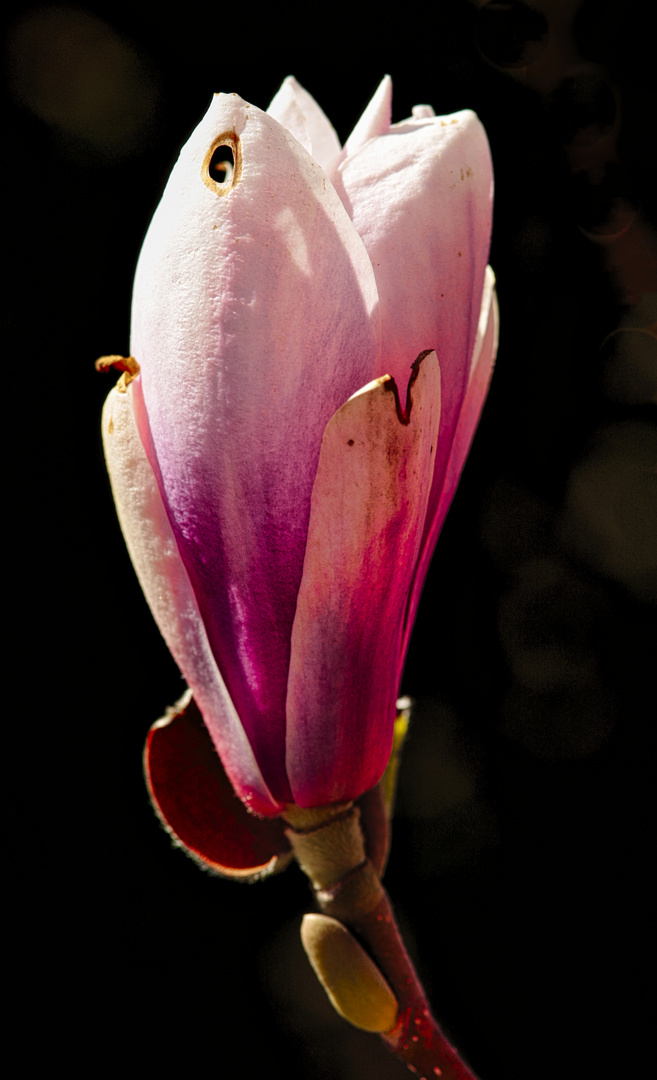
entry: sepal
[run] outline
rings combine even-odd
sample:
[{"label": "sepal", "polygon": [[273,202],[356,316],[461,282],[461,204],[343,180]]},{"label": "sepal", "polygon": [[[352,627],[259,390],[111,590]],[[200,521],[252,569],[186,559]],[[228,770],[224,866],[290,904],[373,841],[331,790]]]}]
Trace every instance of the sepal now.
[{"label": "sepal", "polygon": [[292,856],[284,831],[284,824],[280,818],[261,819],[248,812],[233,790],[189,689],[185,694],[149,731],[144,752],[144,769],[147,787],[155,811],[176,845],[208,871],[237,880],[252,882],[286,868]]}]

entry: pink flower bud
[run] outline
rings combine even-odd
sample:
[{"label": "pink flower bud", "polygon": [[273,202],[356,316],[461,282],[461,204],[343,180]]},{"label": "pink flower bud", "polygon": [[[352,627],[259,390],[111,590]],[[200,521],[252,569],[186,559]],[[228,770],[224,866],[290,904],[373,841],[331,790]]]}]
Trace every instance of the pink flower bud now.
[{"label": "pink flower bud", "polygon": [[219,94],[180,154],[144,242],[134,284],[131,349],[141,373],[110,394],[102,420],[106,454],[120,521],[136,571],[158,625],[191,690],[234,790],[254,813],[272,818],[291,802],[306,807],[355,799],[378,782],[390,754],[395,708],[408,640],[426,570],[483,406],[496,348],[496,308],[492,273],[487,268],[492,206],[492,170],[485,132],[473,112],[437,117],[424,105],[401,124],[390,124],[391,81],[386,78],[342,151],[328,119],[295,80],[287,79],[266,113],[233,94]]}]

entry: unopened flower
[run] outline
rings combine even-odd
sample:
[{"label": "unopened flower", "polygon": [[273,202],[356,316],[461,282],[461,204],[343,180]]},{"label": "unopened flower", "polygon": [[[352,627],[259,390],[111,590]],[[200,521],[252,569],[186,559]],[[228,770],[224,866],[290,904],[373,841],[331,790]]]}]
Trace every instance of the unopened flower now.
[{"label": "unopened flower", "polygon": [[[144,242],[134,285],[131,351],[137,363],[108,398],[103,420],[105,448],[118,513],[129,550],[150,607],[193,696],[234,791],[256,815],[275,819],[289,803],[307,807],[355,799],[378,783],[388,760],[404,658],[426,569],[470,445],[488,385],[496,346],[496,310],[492,273],[487,268],[492,202],[492,172],[485,131],[471,111],[439,118],[425,105],[400,124],[390,125],[391,80],[385,79],[343,149],[317,103],[292,79],[286,80],[266,114],[235,95],[218,94],[180,155]],[[182,745],[161,759],[178,765],[149,774],[155,801],[177,835],[175,788],[188,752]],[[201,765],[180,812],[197,819],[190,847],[203,855],[203,784]]]}]

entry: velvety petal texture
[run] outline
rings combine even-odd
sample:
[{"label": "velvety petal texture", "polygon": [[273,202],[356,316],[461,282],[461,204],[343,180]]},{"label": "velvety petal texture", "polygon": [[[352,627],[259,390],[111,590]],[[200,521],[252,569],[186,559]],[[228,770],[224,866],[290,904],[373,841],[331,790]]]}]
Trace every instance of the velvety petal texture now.
[{"label": "velvety petal texture", "polygon": [[[105,450],[119,516],[133,562],[154,616],[188,684],[233,789],[254,814],[274,818],[291,802],[305,807],[357,798],[377,784],[390,754],[396,698],[421,585],[483,406],[498,341],[493,272],[486,272],[492,209],[492,172],[485,132],[472,112],[436,117],[429,106],[418,106],[409,120],[391,125],[391,80],[386,76],[343,149],[322,109],[292,77],[286,80],[266,113],[233,94],[218,94],[179,156],[143,245],[134,285],[131,348],[141,373],[111,393],[102,419]],[[192,723],[168,719],[152,730],[146,761],[151,792],[159,812],[180,842],[220,870],[234,862],[239,873],[258,874],[280,855],[277,833],[245,843],[243,859],[231,843],[210,844],[213,765]],[[221,796],[223,828],[233,829],[231,804]],[[193,808],[196,769],[204,807]]]}]

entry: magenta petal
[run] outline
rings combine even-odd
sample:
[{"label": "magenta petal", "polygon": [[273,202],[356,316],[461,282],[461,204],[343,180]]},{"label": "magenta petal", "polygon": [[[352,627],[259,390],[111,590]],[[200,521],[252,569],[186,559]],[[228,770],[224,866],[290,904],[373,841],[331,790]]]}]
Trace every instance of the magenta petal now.
[{"label": "magenta petal", "polygon": [[144,768],[150,796],[158,815],[176,843],[206,868],[223,875],[243,880],[254,880],[283,868],[292,858],[281,818],[261,820],[248,813],[237,797],[223,769],[199,712],[189,694],[164,718],[151,726],[144,753]]},{"label": "magenta petal", "polygon": [[304,807],[355,798],[378,782],[390,755],[400,671],[400,644],[404,611],[417,561],[432,477],[440,412],[440,370],[433,352],[422,361],[412,391],[413,401],[409,423],[400,423],[391,379],[383,377],[353,396],[332,418],[325,430],[313,493],[306,555],[293,629],[288,697],[287,768],[294,801]]},{"label": "magenta petal", "polygon": [[[234,95],[219,95],[182,152],[144,242],[135,280],[131,350],[140,363],[145,411],[138,423],[217,664],[270,792],[279,801],[290,800],[284,757],[286,692],[292,625],[303,564],[311,494],[323,430],[336,408],[379,371],[380,337],[375,279],[365,248],[326,175],[289,132],[274,119]],[[207,170],[214,146],[222,141],[235,149],[235,171],[222,187],[213,185]]]}]

